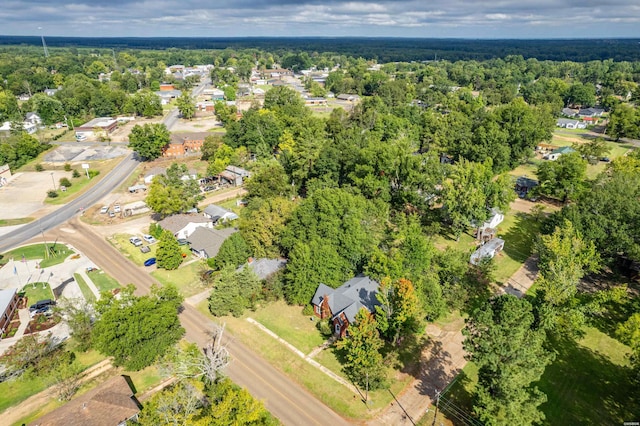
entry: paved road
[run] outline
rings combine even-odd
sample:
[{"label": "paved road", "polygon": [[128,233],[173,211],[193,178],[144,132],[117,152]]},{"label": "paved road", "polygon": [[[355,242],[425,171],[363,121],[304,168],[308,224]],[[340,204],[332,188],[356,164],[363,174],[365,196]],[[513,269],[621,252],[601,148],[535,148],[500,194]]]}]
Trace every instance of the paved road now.
[{"label": "paved road", "polygon": [[[179,117],[179,113],[177,108],[173,108],[163,119],[162,121],[168,129],[170,131],[177,121]],[[192,96],[196,97],[202,93],[206,86],[210,83],[210,79],[207,77],[202,80],[197,86],[192,89]]]},{"label": "paved road", "polygon": [[[348,425],[348,422],[323,404],[301,387],[238,341],[226,338],[232,361],[226,372],[234,382],[247,388],[253,396],[264,401],[267,408],[286,425],[322,425],[329,424],[333,426]],[[152,284],[158,284],[143,268],[135,265],[123,256],[100,236],[93,232],[90,228],[74,218],[61,228],[53,229],[44,235],[49,241],[56,238],[73,246],[106,272],[122,283],[135,283],[139,295],[148,293]],[[186,302],[180,316],[181,322],[186,331],[186,338],[202,347],[208,342],[212,321]]]},{"label": "paved road", "polygon": [[134,171],[139,162],[134,158],[134,154],[129,154],[125,159],[118,164],[112,171],[94,186],[79,197],[40,219],[31,223],[23,225],[22,227],[4,235],[0,243],[0,253],[4,252],[12,248],[21,244],[43,232],[53,228],[75,216],[81,208],[86,209],[90,207],[116,188]]}]

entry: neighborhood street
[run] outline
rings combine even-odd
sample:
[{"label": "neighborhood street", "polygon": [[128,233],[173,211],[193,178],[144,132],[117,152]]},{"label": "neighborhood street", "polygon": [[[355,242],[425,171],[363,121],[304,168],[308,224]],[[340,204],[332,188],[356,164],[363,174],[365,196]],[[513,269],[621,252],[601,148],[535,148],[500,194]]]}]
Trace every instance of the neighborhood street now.
[{"label": "neighborhood street", "polygon": [[[238,341],[226,335],[226,341],[232,360],[226,371],[229,377],[238,384],[247,388],[253,396],[264,401],[266,406],[284,425],[317,425],[330,424],[334,426],[350,424],[301,387]],[[123,256],[90,228],[75,218],[60,227],[45,233],[45,238],[50,241],[57,238],[59,242],[69,243],[107,273],[122,283],[134,283],[139,295],[148,293],[152,284],[158,284],[143,268],[135,265]],[[186,331],[186,338],[202,347],[208,342],[212,321],[188,304],[184,304],[184,309],[179,316]]]}]

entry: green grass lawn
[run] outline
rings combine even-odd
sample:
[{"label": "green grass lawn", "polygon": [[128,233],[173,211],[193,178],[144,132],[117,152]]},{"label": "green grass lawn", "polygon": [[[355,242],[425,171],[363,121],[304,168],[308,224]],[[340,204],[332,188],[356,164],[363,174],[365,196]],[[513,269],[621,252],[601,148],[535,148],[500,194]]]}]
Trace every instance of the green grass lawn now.
[{"label": "green grass lawn", "polygon": [[158,370],[157,365],[152,365],[139,371],[131,372],[126,372],[125,374],[130,377],[132,381],[135,388],[134,390],[135,394],[139,396],[146,391],[158,385],[164,379]]},{"label": "green grass lawn", "polygon": [[[83,169],[78,169],[81,175],[79,178],[72,178],[72,172],[68,172],[68,177],[72,184],[65,192],[58,190],[58,197],[54,198],[46,198],[45,203],[55,205],[66,204],[74,199],[87,189],[92,187],[109,173],[122,159],[120,158],[117,158],[108,160],[92,162],[90,164],[90,170],[97,170],[101,173],[91,179],[87,179],[86,173]],[[60,183],[56,182],[56,187],[57,189]]]},{"label": "green grass lawn", "polygon": [[97,299],[93,293],[84,279],[80,274],[76,273],[75,272],[74,277],[79,286],[82,293],[84,297],[87,302],[93,302]]},{"label": "green grass lawn", "polygon": [[100,269],[96,271],[92,271],[87,273],[90,278],[96,286],[100,292],[109,291],[121,287],[119,283],[113,278]]},{"label": "green grass lawn", "polygon": [[187,265],[171,271],[162,269],[157,269],[150,274],[157,279],[163,285],[171,284],[175,285],[184,297],[188,297],[201,292],[207,288],[200,282],[199,273],[202,267],[200,262],[194,262]]},{"label": "green grass lawn", "polygon": [[[620,424],[631,419],[637,419],[640,412],[640,401],[637,397],[637,391],[629,379],[628,358],[629,348],[593,327],[586,327],[584,336],[578,340],[568,339],[552,341],[551,345],[557,354],[556,359],[549,365],[537,386],[547,395],[548,401],[540,406],[546,417],[545,424],[552,425],[577,424],[611,425]],[[470,361],[444,395],[471,414],[473,390],[477,381],[477,367]]]},{"label": "green grass lawn", "polygon": [[19,225],[29,223],[36,219],[32,218],[34,217],[26,217],[26,218],[4,219],[0,219],[0,227],[11,226]]},{"label": "green grass lawn", "polygon": [[318,320],[314,315],[312,321],[306,316],[302,315],[302,308],[298,306],[292,306],[287,304],[283,301],[278,301],[273,303],[268,303],[259,308],[254,312],[248,312],[246,315],[251,317],[263,325],[306,354],[310,352],[315,348],[323,343],[324,339],[317,329],[316,326]]},{"label": "green grass lawn", "polygon": [[[14,249],[8,252],[4,253],[0,259],[0,265],[3,265],[7,263],[13,258],[16,263],[21,260],[23,256],[27,260],[43,259],[42,260],[39,265],[43,268],[55,265],[61,263],[70,255],[75,253],[65,245],[49,243],[47,244],[35,244]],[[47,258],[47,247],[49,250],[49,255]]]},{"label": "green grass lawn", "polygon": [[[142,253],[139,248],[130,243],[129,240],[133,235],[127,234],[116,234],[108,238],[108,241],[126,257],[135,263],[140,266],[144,266],[144,261],[152,257],[156,257],[157,243],[149,245],[143,242],[146,245],[150,248],[150,252],[146,253]],[[185,261],[189,260],[191,255],[188,244],[184,246],[181,246],[181,251],[187,255]],[[141,235],[136,235],[140,238],[141,238]]]},{"label": "green grass lawn", "polygon": [[36,303],[37,301],[49,299],[54,299],[54,296],[49,284],[42,282],[37,282],[33,283],[29,283],[24,286],[22,290],[26,293],[26,296],[30,305]]}]

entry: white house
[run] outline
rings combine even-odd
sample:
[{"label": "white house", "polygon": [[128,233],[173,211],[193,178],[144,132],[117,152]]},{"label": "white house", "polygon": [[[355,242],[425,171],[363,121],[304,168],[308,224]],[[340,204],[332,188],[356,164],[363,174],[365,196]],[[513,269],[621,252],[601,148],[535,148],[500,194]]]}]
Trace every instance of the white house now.
[{"label": "white house", "polygon": [[483,259],[488,258],[492,258],[501,251],[503,250],[505,241],[499,238],[494,238],[485,243],[479,247],[475,252],[471,254],[470,263],[474,265],[478,265]]},{"label": "white house", "polygon": [[571,153],[576,151],[572,148],[567,146],[563,147],[561,147],[554,150],[544,158],[551,161],[555,161],[556,160],[562,155]]},{"label": "white house", "polygon": [[556,126],[561,128],[574,129],[585,129],[587,124],[581,121],[563,118],[559,118],[557,121]]},{"label": "white house", "polygon": [[192,235],[197,228],[202,227],[213,229],[213,222],[209,219],[203,216],[194,214],[177,214],[168,217],[157,223],[162,228],[170,231],[179,239],[185,239]]},{"label": "white house", "polygon": [[42,120],[40,116],[37,113],[33,112],[28,112],[25,117],[25,122],[28,122],[38,126],[42,125]]}]

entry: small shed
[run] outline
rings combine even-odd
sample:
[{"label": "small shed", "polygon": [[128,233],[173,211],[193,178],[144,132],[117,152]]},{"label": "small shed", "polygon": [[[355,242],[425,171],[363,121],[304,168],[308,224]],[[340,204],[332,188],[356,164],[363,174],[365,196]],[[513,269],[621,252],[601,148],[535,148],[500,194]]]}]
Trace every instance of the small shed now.
[{"label": "small shed", "polygon": [[471,254],[470,263],[474,265],[478,265],[483,259],[488,258],[492,258],[496,255],[503,250],[505,241],[499,238],[495,238],[490,240],[479,247],[475,252]]}]

